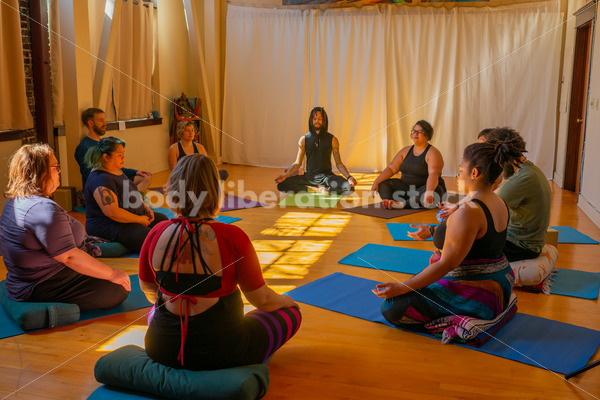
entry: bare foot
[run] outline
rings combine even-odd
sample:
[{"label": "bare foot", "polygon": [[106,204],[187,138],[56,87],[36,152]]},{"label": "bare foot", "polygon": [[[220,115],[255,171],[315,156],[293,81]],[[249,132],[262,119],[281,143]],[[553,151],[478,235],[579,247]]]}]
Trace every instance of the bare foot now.
[{"label": "bare foot", "polygon": [[391,200],[382,200],[382,205],[383,203],[384,208],[389,209],[402,209],[405,207],[405,203]]},{"label": "bare foot", "polygon": [[309,192],[319,193],[326,194],[331,194],[327,187],[322,185],[317,186],[319,187],[308,186],[308,188],[307,188]]}]

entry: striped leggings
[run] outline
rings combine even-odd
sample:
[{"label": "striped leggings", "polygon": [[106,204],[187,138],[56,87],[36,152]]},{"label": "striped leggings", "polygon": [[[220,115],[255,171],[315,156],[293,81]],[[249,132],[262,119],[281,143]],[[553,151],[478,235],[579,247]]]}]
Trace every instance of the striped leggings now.
[{"label": "striped leggings", "polygon": [[153,360],[167,366],[192,370],[213,370],[253,364],[266,363],[272,355],[296,333],[301,323],[301,312],[296,308],[284,308],[270,312],[255,310],[243,315],[243,304],[238,290],[234,294],[221,298],[217,304],[201,314],[189,317],[184,350],[184,365],[177,359],[181,346],[182,328],[179,316],[171,313],[159,303],[150,321],[145,340],[146,352]]}]

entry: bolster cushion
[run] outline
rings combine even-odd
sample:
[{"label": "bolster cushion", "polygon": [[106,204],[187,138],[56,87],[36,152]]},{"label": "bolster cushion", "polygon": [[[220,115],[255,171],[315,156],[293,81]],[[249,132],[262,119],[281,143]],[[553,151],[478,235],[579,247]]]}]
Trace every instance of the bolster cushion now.
[{"label": "bolster cushion", "polygon": [[227,369],[210,371],[193,371],[168,367],[154,361],[147,355],[144,349],[133,345],[129,345],[120,348],[100,358],[96,363],[94,370],[95,377],[98,382],[127,389],[174,399],[258,399],[265,395],[269,382],[269,371],[267,365],[259,364]]},{"label": "bolster cushion", "polygon": [[515,286],[534,286],[539,284],[550,275],[558,258],[558,250],[553,246],[549,244],[545,244],[539,256],[534,259],[515,261],[510,263],[515,275]]},{"label": "bolster cushion", "polygon": [[99,257],[106,258],[117,258],[129,253],[131,252],[125,247],[121,244],[117,242],[107,242],[105,243],[94,243],[94,245],[100,248],[101,253]]},{"label": "bolster cushion", "polygon": [[7,297],[5,280],[0,283],[0,302],[9,316],[25,331],[48,328],[52,328],[77,322],[80,317],[80,310],[78,305],[74,304],[46,302],[29,302],[25,301],[21,302],[12,300]]}]

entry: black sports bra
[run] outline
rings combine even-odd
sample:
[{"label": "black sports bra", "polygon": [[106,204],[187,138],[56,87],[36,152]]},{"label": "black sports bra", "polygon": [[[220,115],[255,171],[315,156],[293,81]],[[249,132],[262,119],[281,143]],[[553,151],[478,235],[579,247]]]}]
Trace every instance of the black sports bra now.
[{"label": "black sports bra", "polygon": [[[165,262],[169,251],[164,252],[160,266],[160,271],[156,271],[156,281],[161,288],[161,291],[172,294],[181,294],[189,296],[205,296],[221,288],[221,277],[213,274],[201,254],[199,238],[196,234],[200,226],[208,220],[193,221],[183,220],[177,223],[174,230],[169,239],[166,248],[169,249],[176,235],[178,235],[177,243],[171,256],[167,271],[165,268]],[[178,273],[180,251],[189,243],[190,246],[191,256],[194,273]],[[201,262],[203,273],[198,273],[196,263],[196,253]],[[187,238],[182,242],[184,229],[187,233]],[[174,272],[173,266],[177,264]]]},{"label": "black sports bra", "polygon": [[[465,260],[494,259],[502,258],[506,240],[507,226],[503,231],[499,232],[495,230],[493,218],[487,206],[480,199],[472,199],[471,201],[479,205],[485,213],[487,224],[487,232],[480,238],[475,240],[468,254],[466,255]],[[433,242],[437,249],[442,249],[444,245],[446,233],[446,219],[435,229],[433,236]]]}]

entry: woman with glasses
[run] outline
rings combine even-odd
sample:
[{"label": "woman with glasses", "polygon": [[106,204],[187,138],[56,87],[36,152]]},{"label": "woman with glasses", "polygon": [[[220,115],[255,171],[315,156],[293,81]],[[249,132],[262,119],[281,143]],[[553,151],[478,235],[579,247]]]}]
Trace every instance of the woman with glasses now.
[{"label": "woman with glasses", "polygon": [[21,147],[11,158],[9,169],[9,181],[5,195],[8,199],[0,218],[0,251],[7,269],[6,286],[8,298],[16,301],[76,303],[81,310],[108,309],[115,307],[126,299],[130,290],[129,276],[122,271],[113,269],[89,255],[87,251],[98,250],[93,246],[87,245],[84,239],[85,233],[83,226],[50,198],[60,184],[60,166],[52,149],[46,144],[32,144]]},{"label": "woman with glasses", "polygon": [[[413,127],[411,131],[411,138],[415,144],[403,148],[396,155],[392,161],[382,172],[373,183],[371,190],[373,197],[377,191],[382,199],[383,206],[388,209],[397,208],[419,208],[423,206],[428,208],[437,205],[441,200],[446,191],[445,183],[441,176],[444,162],[440,151],[429,143],[434,133],[433,127],[426,121],[420,120]],[[400,178],[391,178],[398,172],[402,173]]]},{"label": "woman with glasses", "polygon": [[114,137],[104,137],[86,153],[85,161],[92,170],[88,177],[84,190],[86,209],[86,229],[88,234],[99,237],[112,242],[119,242],[130,251],[134,253],[139,253],[146,237],[150,231],[157,223],[167,219],[165,215],[153,212],[143,200],[135,183],[128,178],[122,171],[124,160],[124,141]]}]

